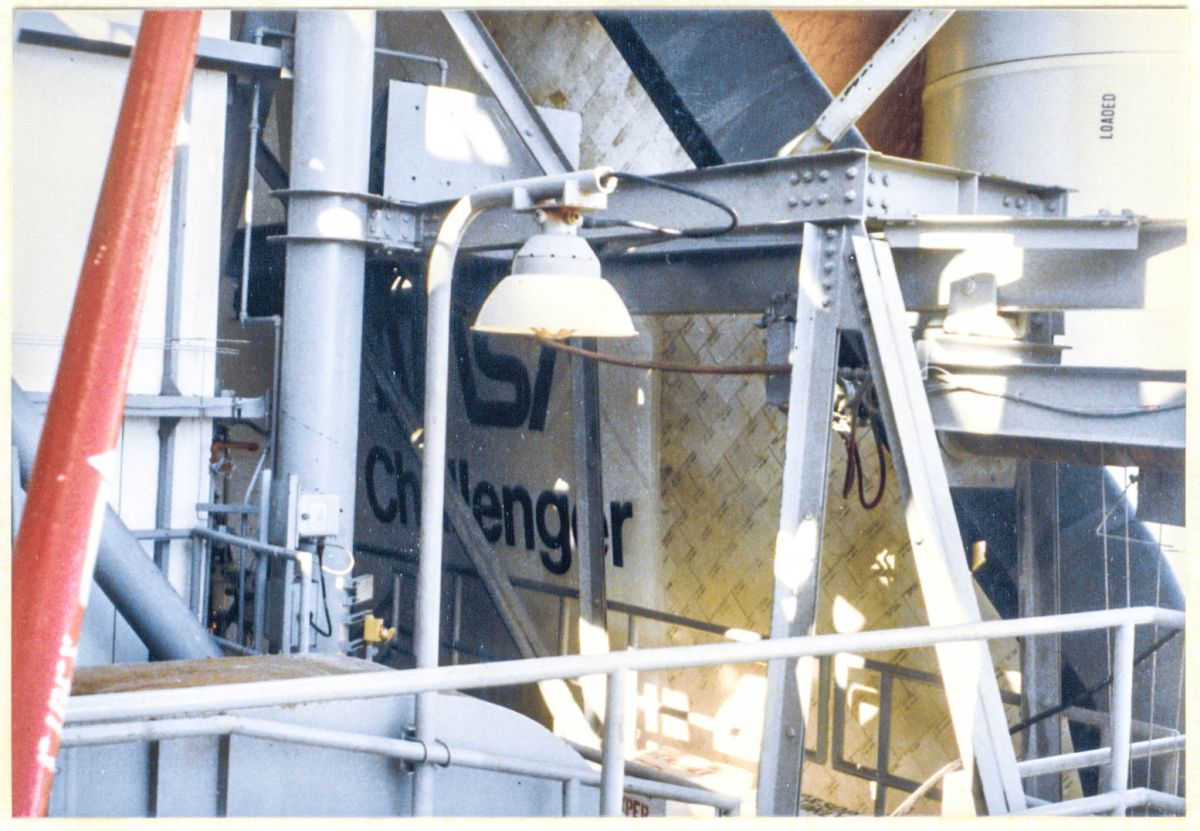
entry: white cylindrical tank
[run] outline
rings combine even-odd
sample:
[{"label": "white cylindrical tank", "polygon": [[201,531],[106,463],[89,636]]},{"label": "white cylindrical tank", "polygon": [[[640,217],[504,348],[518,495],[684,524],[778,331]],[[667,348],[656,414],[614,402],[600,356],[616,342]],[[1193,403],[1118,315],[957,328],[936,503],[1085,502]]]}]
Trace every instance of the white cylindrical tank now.
[{"label": "white cylindrical tank", "polygon": [[[927,50],[923,153],[927,161],[1076,189],[1068,201],[1072,216],[1125,211],[1157,218],[1181,218],[1187,215],[1188,149],[1188,16],[1186,10],[1011,10],[956,13]],[[1181,251],[1172,251],[1153,264],[1148,299],[1153,311],[1068,313],[1065,363],[1182,368],[1186,353],[1186,298],[1172,296],[1184,282],[1168,272],[1187,267]]]}]

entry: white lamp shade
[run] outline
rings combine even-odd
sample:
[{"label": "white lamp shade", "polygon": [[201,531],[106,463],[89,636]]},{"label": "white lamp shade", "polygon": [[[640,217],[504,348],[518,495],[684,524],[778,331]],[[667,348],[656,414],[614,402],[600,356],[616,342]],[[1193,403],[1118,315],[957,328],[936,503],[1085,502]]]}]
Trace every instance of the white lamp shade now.
[{"label": "white lamp shade", "polygon": [[630,337],[636,334],[630,315],[615,289],[600,276],[600,264],[586,241],[572,233],[543,233],[531,237],[514,256],[512,274],[504,278],[492,291],[483,304],[473,327],[476,331],[522,335],[537,334],[556,339],[570,337]]},{"label": "white lamp shade", "polygon": [[477,331],[494,333],[527,335],[535,333],[556,339],[570,337],[630,337],[636,334],[630,315],[615,289],[603,277],[554,274],[512,274],[501,281],[493,290],[482,305],[473,328]]}]

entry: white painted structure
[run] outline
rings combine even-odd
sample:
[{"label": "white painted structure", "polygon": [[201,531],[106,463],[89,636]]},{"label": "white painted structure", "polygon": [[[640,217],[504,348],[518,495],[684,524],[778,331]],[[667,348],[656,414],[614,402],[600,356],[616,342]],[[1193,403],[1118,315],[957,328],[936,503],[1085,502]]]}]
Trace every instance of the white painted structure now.
[{"label": "white painted structure", "polygon": [[[13,377],[29,393],[46,393],[52,386],[128,70],[128,59],[17,43],[13,55],[13,195],[20,210],[13,213]],[[215,384],[219,233],[227,75],[221,72],[197,70],[179,131],[175,169],[154,251],[129,388],[130,395],[163,395],[165,377],[173,373],[178,395],[214,396]],[[122,428],[113,505],[130,529],[155,528],[160,464],[159,419],[127,415]],[[213,429],[210,418],[183,418],[176,426],[166,475],[170,476],[168,526],[189,527],[197,524],[196,503],[210,501],[209,455]],[[146,649],[101,591],[94,591],[79,652],[81,665],[146,660]],[[126,26],[137,26],[140,12],[63,12],[58,17],[77,31],[134,40]],[[185,598],[191,593],[191,553],[186,543],[174,543],[170,552],[168,579]],[[205,12],[201,36],[228,38],[229,12]],[[177,286],[177,331],[169,331],[168,285],[173,278]],[[174,361],[174,373],[163,372]]]}]

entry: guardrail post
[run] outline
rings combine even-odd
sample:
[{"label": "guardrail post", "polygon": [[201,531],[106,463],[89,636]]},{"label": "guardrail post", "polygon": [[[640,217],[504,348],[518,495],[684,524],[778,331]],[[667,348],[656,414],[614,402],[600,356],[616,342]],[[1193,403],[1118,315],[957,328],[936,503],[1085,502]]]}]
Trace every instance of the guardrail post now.
[{"label": "guardrail post", "polygon": [[[1111,719],[1112,749],[1109,773],[1108,790],[1119,793],[1127,789],[1131,739],[1135,629],[1134,624],[1126,622],[1118,626],[1113,661],[1113,693]],[[1123,801],[1113,810],[1112,815],[1125,816],[1125,805]]]},{"label": "guardrail post", "polygon": [[[261,654],[265,654],[267,650],[266,629],[266,611],[268,584],[268,560],[266,555],[261,552],[255,552],[255,580],[253,624],[254,628],[254,649]],[[268,467],[261,472],[259,495],[258,539],[261,543],[268,543],[271,493],[273,474]]]},{"label": "guardrail post", "polygon": [[602,766],[600,812],[601,816],[621,816],[625,774],[624,765],[624,741],[625,695],[628,670],[619,668],[607,675],[605,724],[602,748]]},{"label": "guardrail post", "polygon": [[571,778],[562,782],[563,801],[562,814],[564,817],[575,816],[579,814],[579,807],[578,803],[579,799],[580,783],[578,779]]},{"label": "guardrail post", "polygon": [[[313,583],[313,555],[307,551],[300,551],[299,556],[299,572],[301,580],[299,603],[299,653],[306,653],[310,651],[311,645],[311,618]],[[318,579],[324,579],[322,575],[318,575]]]}]

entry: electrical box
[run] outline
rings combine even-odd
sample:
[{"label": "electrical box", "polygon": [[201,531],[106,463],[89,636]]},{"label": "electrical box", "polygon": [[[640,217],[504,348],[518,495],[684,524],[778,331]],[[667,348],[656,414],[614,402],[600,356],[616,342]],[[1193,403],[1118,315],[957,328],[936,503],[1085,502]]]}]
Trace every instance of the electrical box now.
[{"label": "electrical box", "polygon": [[300,538],[313,537],[337,536],[339,532],[340,502],[338,495],[312,492],[299,494],[297,533]]}]

